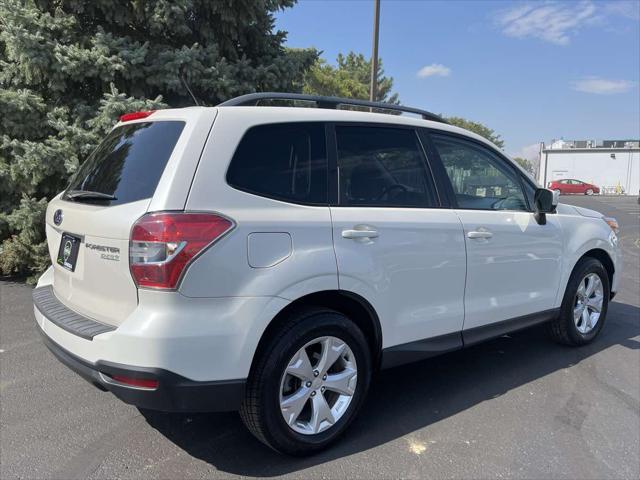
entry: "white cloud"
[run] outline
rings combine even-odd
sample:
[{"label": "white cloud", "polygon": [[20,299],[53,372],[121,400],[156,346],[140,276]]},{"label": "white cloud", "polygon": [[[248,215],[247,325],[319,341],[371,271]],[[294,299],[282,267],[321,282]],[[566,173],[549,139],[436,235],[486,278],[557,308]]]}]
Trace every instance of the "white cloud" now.
[{"label": "white cloud", "polygon": [[535,37],[551,43],[561,45],[567,45],[570,41],[572,35],[585,25],[595,22],[598,18],[596,6],[591,1],[583,1],[578,3],[537,2],[520,5],[500,11],[496,17],[496,21],[505,35],[516,38]]},{"label": "white cloud", "polygon": [[432,76],[441,76],[445,77],[450,75],[451,69],[441,64],[434,63],[423,67],[416,73],[418,77],[424,78]]},{"label": "white cloud", "polygon": [[625,93],[632,89],[636,85],[635,82],[624,80],[615,80],[596,77],[587,77],[571,83],[573,88],[573,89],[580,92],[606,95],[611,94]]},{"label": "white cloud", "polygon": [[531,161],[537,161],[539,157],[539,153],[540,145],[538,142],[533,144],[524,146],[519,150],[510,154],[513,158],[517,157],[524,158]]}]

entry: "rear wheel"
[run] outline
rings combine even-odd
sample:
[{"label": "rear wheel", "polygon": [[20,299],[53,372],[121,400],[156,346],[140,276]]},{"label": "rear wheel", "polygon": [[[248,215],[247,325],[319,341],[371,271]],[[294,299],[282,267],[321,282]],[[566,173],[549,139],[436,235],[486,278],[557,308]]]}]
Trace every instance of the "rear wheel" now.
[{"label": "rear wheel", "polygon": [[371,376],[371,357],[365,337],[356,325],[341,313],[332,310],[313,308],[294,314],[263,350],[253,369],[248,382],[246,396],[240,411],[241,416],[246,426],[260,441],[280,452],[295,455],[311,454],[328,446],[342,434],[357,413],[367,392]]},{"label": "rear wheel", "polygon": [[609,277],[601,262],[595,258],[585,257],[576,265],[568,283],[563,300],[559,317],[550,323],[550,331],[552,338],[560,343],[577,346],[586,344],[594,340],[603,327],[607,312],[610,295]]}]

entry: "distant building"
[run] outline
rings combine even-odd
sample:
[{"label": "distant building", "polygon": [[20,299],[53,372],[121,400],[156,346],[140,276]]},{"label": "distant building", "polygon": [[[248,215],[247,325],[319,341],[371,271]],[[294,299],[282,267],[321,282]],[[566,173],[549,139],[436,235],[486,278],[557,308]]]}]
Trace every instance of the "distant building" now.
[{"label": "distant building", "polygon": [[600,187],[602,193],[621,193],[638,195],[640,187],[640,140],[552,140],[551,144],[540,143],[540,164],[538,178],[541,185],[546,186],[553,180],[564,179],[575,179],[594,184]]}]

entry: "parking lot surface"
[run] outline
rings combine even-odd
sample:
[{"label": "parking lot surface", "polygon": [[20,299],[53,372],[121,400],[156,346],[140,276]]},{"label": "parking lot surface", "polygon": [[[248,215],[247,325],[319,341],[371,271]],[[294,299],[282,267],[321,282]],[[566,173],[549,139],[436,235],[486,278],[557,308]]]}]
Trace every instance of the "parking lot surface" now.
[{"label": "parking lot surface", "polygon": [[635,197],[562,197],[561,201],[598,210],[621,221],[625,266],[620,292],[611,305],[605,329],[594,343],[578,349],[559,346],[546,339],[544,328],[533,328],[465,350],[419,363],[382,372],[376,380],[363,410],[342,441],[330,450],[306,459],[287,458],[271,451],[254,439],[244,428],[237,414],[209,414],[187,415],[142,412],[93,387],[58,362],[42,343],[34,325],[30,287],[17,282],[0,282],[0,478],[96,478],[226,478],[238,476],[306,478],[640,478],[640,208]]}]

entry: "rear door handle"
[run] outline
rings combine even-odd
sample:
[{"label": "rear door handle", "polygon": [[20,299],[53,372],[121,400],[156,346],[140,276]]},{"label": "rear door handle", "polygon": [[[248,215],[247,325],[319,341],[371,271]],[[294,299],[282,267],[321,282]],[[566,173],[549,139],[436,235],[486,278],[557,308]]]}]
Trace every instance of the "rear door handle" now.
[{"label": "rear door handle", "polygon": [[359,229],[357,225],[354,229],[343,230],[341,234],[343,238],[348,239],[376,238],[380,235],[376,230],[369,228],[360,228]]},{"label": "rear door handle", "polygon": [[492,237],[493,235],[490,231],[484,230],[479,230],[475,231],[471,231],[467,233],[467,237],[470,239],[488,239]]}]

